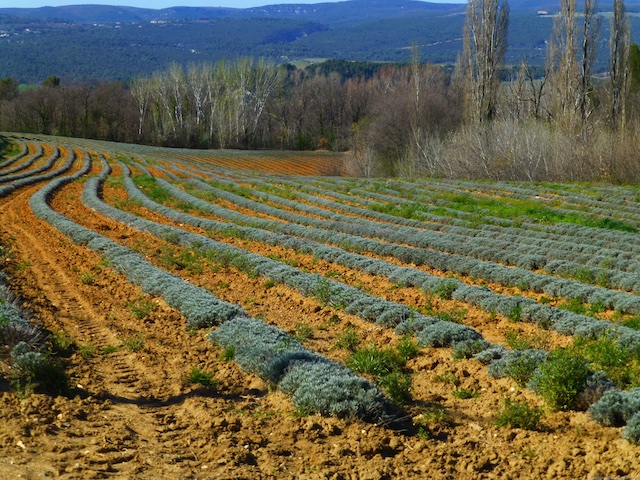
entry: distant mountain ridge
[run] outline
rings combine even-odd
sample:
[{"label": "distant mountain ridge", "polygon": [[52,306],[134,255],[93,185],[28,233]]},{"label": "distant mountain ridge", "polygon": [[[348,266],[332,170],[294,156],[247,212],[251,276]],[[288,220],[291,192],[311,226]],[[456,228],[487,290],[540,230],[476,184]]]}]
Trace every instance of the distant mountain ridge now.
[{"label": "distant mountain ridge", "polygon": [[[398,62],[409,61],[411,45],[420,46],[425,62],[453,64],[462,48],[462,34],[467,4],[453,3],[433,3],[414,0],[349,0],[333,3],[301,4],[277,4],[251,8],[196,7],[179,6],[157,10],[131,7],[95,5],[31,8],[0,8],[0,78],[11,76],[24,83],[39,83],[52,74],[67,79],[92,78],[128,80],[136,75],[148,75],[174,62],[184,65],[194,62],[211,62],[243,56],[264,57],[280,63],[332,58],[346,60]],[[534,66],[543,64],[553,22],[552,14],[558,11],[557,0],[510,0],[511,10],[507,61],[516,64],[526,57]],[[596,67],[605,70],[607,65],[609,21],[603,19]],[[631,15],[633,41],[640,42],[640,15]],[[626,0],[628,12],[640,12],[640,0]],[[599,11],[611,11],[610,0],[599,3]],[[550,15],[538,15],[539,11],[548,11]]]},{"label": "distant mountain ridge", "polygon": [[98,5],[77,5],[54,7],[26,8],[0,8],[0,14],[39,20],[59,20],[78,23],[102,23],[198,20],[208,20],[226,18],[246,19],[251,18],[270,18],[293,19],[320,22],[329,25],[345,23],[360,23],[377,19],[427,13],[448,13],[465,11],[466,6],[459,3],[434,3],[411,0],[350,0],[341,2],[331,2],[312,4],[278,4],[247,8],[205,7],[197,7],[179,6],[160,9]]}]

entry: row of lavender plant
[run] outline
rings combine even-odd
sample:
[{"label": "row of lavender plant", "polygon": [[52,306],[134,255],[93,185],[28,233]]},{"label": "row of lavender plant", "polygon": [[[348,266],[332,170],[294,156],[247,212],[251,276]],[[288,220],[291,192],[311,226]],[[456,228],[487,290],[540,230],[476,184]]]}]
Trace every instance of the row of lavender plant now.
[{"label": "row of lavender plant", "polygon": [[[38,148],[36,153],[25,160],[10,168],[0,171],[0,182],[10,181],[12,180],[4,180],[8,177],[15,173],[29,168],[38,160],[45,154],[41,144],[36,147]],[[54,153],[52,158],[57,158],[58,153],[54,148]]]},{"label": "row of lavender plant", "polygon": [[[543,351],[528,350],[524,351],[507,351],[496,345],[492,346],[481,341],[465,341],[455,344],[459,356],[474,356],[479,360],[489,365],[489,374],[499,377],[513,377],[520,375],[524,364],[533,372],[526,386],[538,392],[542,369],[546,362],[548,354]],[[208,221],[164,207],[150,200],[139,192],[131,182],[125,182],[132,194],[132,198],[139,201],[145,206],[161,213],[178,222],[191,224],[204,228],[211,228],[218,231],[227,227],[221,222]],[[583,402],[585,407],[606,392],[610,395],[625,395],[625,392],[619,392],[602,372],[591,372],[585,382],[585,387],[575,401],[578,403]],[[231,218],[238,220],[243,215],[204,202],[160,179],[156,179],[157,183],[174,195],[177,199],[226,219]],[[307,246],[322,258],[324,252],[337,254],[339,249],[327,249],[322,245],[293,242],[285,236],[276,237],[257,232],[253,229],[236,227],[239,234],[257,241],[264,241],[268,243],[278,240],[291,243],[283,245],[293,248],[295,244],[303,249]],[[628,346],[634,349],[639,345],[637,332],[627,329],[614,329],[620,340],[630,342]],[[399,334],[415,334],[420,327],[420,320],[408,322],[404,322],[395,329]],[[591,413],[598,422],[601,416],[598,412],[606,410],[599,401]],[[471,296],[484,294],[483,290],[476,287],[469,287]],[[272,225],[279,222],[264,220],[255,220],[265,226]],[[342,258],[362,259],[343,251]],[[385,262],[369,259],[372,265],[382,266]],[[624,434],[625,438],[634,441],[627,427]],[[400,269],[408,273],[412,269]],[[634,338],[622,338],[627,334]],[[594,321],[586,317],[586,322]],[[236,333],[241,336],[240,328]],[[225,211],[232,213],[228,217]],[[611,330],[607,334],[611,339]],[[140,169],[148,173],[144,167]],[[607,402],[607,396],[602,402]],[[574,315],[568,312],[568,316]]]},{"label": "row of lavender plant", "polygon": [[[41,175],[32,175],[16,179],[5,185],[0,186],[0,198],[4,197],[25,186],[31,185],[39,182],[53,179],[65,173],[70,170],[75,160],[75,154],[73,150],[69,148],[69,154],[67,160],[64,165],[57,169]],[[91,159],[85,151],[85,163]]]},{"label": "row of lavender plant", "polygon": [[[240,206],[290,222],[325,230],[331,232],[330,239],[324,240],[337,245],[347,250],[371,251],[382,255],[390,255],[404,262],[430,266],[443,272],[449,271],[461,275],[467,275],[508,286],[517,286],[556,297],[575,299],[630,313],[640,312],[640,299],[627,293],[614,291],[605,288],[588,285],[568,279],[539,274],[524,269],[504,267],[493,262],[487,262],[463,255],[447,254],[424,248],[414,248],[397,244],[423,243],[419,233],[412,237],[398,232],[399,228],[385,228],[384,224],[347,217],[340,221],[323,220],[279,209],[209,185],[194,178],[191,183],[202,189],[215,193],[218,197]],[[282,199],[281,204],[294,208],[298,202]],[[314,213],[314,206],[304,205],[299,208]],[[383,238],[393,243],[389,244],[374,240],[376,238]],[[270,198],[267,194],[263,198]]]},{"label": "row of lavender plant", "polygon": [[[491,216],[488,211],[467,212],[450,208],[450,201],[438,198],[436,193],[440,184],[428,183],[417,180],[385,180],[383,189],[379,187],[380,183],[374,183],[372,187],[370,182],[354,182],[349,180],[315,181],[315,185],[321,184],[324,188],[314,187],[307,182],[294,182],[278,179],[282,184],[296,187],[308,192],[333,197],[347,203],[358,203],[370,209],[373,201],[391,204],[413,206],[419,205],[419,212],[414,213],[446,230],[447,225],[470,228],[479,232],[487,231],[489,236],[498,233],[511,233],[518,237],[560,240],[569,244],[591,245],[600,248],[614,248],[623,252],[628,251],[640,254],[640,241],[637,236],[626,232],[567,223],[545,224],[527,221],[520,218],[515,220]],[[434,215],[431,211],[446,211],[448,216]],[[336,189],[347,189],[350,195],[335,192]],[[477,222],[480,217],[483,222]],[[401,223],[406,220],[396,220]]]},{"label": "row of lavender plant", "polygon": [[[230,245],[199,235],[190,233],[178,228],[155,223],[130,214],[105,204],[91,190],[85,190],[84,200],[88,205],[113,219],[177,244],[191,246],[207,252],[244,271],[262,276],[278,283],[282,283],[297,290],[305,296],[318,298],[323,302],[348,313],[357,315],[367,321],[374,321],[381,325],[394,327],[405,321],[419,322],[425,326],[420,337],[423,344],[437,346],[452,346],[455,342],[465,340],[479,340],[481,335],[470,327],[432,317],[424,317],[408,307],[368,295],[360,290],[336,281],[302,271],[285,263],[257,254],[250,253]],[[199,227],[220,231],[229,231],[229,224],[191,216],[168,208],[153,202],[141,193],[130,178],[125,178],[124,184],[130,193],[132,199],[140,202],[143,206],[154,209],[176,222],[193,224]],[[253,234],[264,240],[267,236],[275,242],[277,236],[261,230],[237,227],[237,231],[245,235]],[[123,170],[128,173],[128,168],[123,164]]]},{"label": "row of lavender plant", "polygon": [[[383,201],[397,205],[416,205],[416,201],[358,189],[351,190],[355,197],[338,194],[318,188],[315,193],[342,199],[343,203],[331,201],[303,193],[295,192],[301,198],[311,203],[321,205],[328,209],[341,211],[362,217],[395,224],[446,233],[446,238],[459,243],[471,243],[472,255],[482,255],[478,258],[532,269],[543,268],[549,272],[555,274],[582,270],[586,264],[593,267],[593,277],[606,281],[609,271],[613,274],[626,271],[639,272],[640,268],[636,253],[640,253],[640,247],[635,249],[626,241],[625,245],[627,250],[612,248],[611,240],[602,240],[595,242],[577,242],[574,237],[537,238],[528,230],[518,229],[511,231],[484,228],[480,225],[475,227],[456,225],[447,225],[442,218],[431,215],[424,215],[424,221],[404,218],[371,210],[377,205],[369,200]],[[623,276],[622,286],[639,282],[640,276]],[[364,208],[353,207],[343,202],[363,204]],[[258,180],[253,183],[269,186],[265,182]],[[614,288],[628,289],[613,284]],[[502,253],[508,247],[509,255]],[[607,265],[606,269],[600,266]]]},{"label": "row of lavender plant", "polygon": [[[268,327],[258,320],[249,317],[240,306],[221,301],[205,289],[192,285],[180,277],[158,269],[141,256],[95,232],[79,225],[52,209],[47,200],[61,187],[87,173],[91,169],[88,158],[82,170],[73,175],[56,179],[31,197],[30,204],[35,214],[67,235],[75,242],[102,254],[116,270],[124,273],[131,282],[141,286],[146,293],[163,297],[167,303],[181,312],[187,319],[190,327],[222,325],[210,335],[211,340],[223,345],[236,347],[236,360],[245,368],[259,374],[291,395],[294,406],[307,413],[318,413],[349,417],[359,417],[366,420],[384,423],[394,422],[396,413],[389,402],[373,384],[357,376],[349,369],[303,347],[285,332],[274,327]],[[90,178],[86,183],[86,190],[96,193],[109,171],[103,158],[103,172],[101,176]]]},{"label": "row of lavender plant", "polygon": [[[157,183],[178,200],[238,225],[249,225],[257,228],[235,227],[236,234],[258,241],[281,246],[305,253],[310,253],[326,261],[336,263],[369,273],[383,276],[396,283],[421,288],[426,292],[443,294],[475,305],[488,311],[495,312],[511,318],[518,317],[538,324],[546,328],[553,328],[564,334],[594,336],[599,332],[622,328],[604,321],[539,304],[532,299],[495,294],[486,287],[472,287],[454,279],[436,277],[416,269],[403,267],[355,253],[349,253],[344,249],[329,246],[325,243],[351,244],[382,255],[389,255],[394,246],[343,234],[336,234],[329,230],[301,226],[296,224],[252,217],[206,202],[191,195],[161,179],[156,179]],[[147,207],[159,212],[175,221],[218,231],[230,231],[228,223],[208,220],[195,217],[160,206],[143,195],[133,186],[125,182],[131,196]],[[637,336],[632,329],[622,329],[625,335]],[[246,207],[252,205],[244,202]]]},{"label": "row of lavender plant", "polygon": [[[24,142],[19,142],[21,146],[21,149],[19,153],[8,158],[0,163],[0,170],[16,162],[22,158],[28,155],[28,145]],[[42,146],[38,146],[41,152],[42,152],[41,147]]]}]

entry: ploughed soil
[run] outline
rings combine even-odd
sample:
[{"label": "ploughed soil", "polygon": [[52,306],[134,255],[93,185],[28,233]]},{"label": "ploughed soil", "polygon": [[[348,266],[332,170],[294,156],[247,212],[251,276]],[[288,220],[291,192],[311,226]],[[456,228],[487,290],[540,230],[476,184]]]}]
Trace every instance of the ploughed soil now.
[{"label": "ploughed soil", "polygon": [[[544,406],[539,398],[508,380],[488,377],[487,368],[472,360],[452,361],[450,349],[425,348],[407,365],[413,379],[412,399],[404,410],[416,426],[400,431],[359,421],[298,415],[287,397],[232,362],[222,360],[221,351],[206,340],[206,331],[187,331],[184,318],[160,299],[147,296],[88,249],[76,244],[34,216],[27,200],[41,185],[34,185],[0,200],[0,242],[4,247],[1,263],[12,290],[46,333],[68,340],[69,349],[58,353],[67,368],[71,389],[60,396],[37,392],[23,396],[10,389],[5,365],[0,373],[0,478],[256,479],[261,478],[342,479],[439,478],[573,478],[634,477],[640,475],[640,449],[622,439],[620,429],[599,427],[583,412],[545,412],[537,432],[498,427],[493,423],[505,398],[528,401],[532,406]],[[394,345],[394,333],[334,310],[281,285],[266,285],[266,279],[251,278],[233,269],[206,264],[192,271],[166,261],[181,251],[95,213],[82,205],[80,183],[63,188],[52,200],[53,207],[79,223],[144,254],[152,262],[205,287],[220,298],[241,304],[249,313],[294,334],[306,331],[305,345],[333,359],[344,360],[347,352],[334,345],[347,328],[356,332],[362,344]],[[342,281],[363,283],[374,294],[408,302],[417,306],[429,300],[413,289],[391,289],[372,278],[333,266]],[[214,376],[214,385],[193,384],[186,378],[195,367]],[[117,187],[106,187],[105,200],[111,203],[127,200]],[[246,249],[267,255],[287,255],[270,247],[247,243]],[[452,392],[462,389],[477,392],[475,398],[459,399]],[[491,321],[469,311],[474,328]],[[136,206],[138,213],[156,221],[171,223]],[[306,269],[313,266],[301,255],[294,260]],[[324,273],[329,267],[318,264],[315,268]]]}]

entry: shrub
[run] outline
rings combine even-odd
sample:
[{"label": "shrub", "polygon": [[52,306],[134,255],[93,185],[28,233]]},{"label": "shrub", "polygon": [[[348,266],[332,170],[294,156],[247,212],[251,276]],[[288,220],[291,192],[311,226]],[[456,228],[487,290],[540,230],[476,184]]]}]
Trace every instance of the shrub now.
[{"label": "shrub", "polygon": [[628,391],[622,391],[612,389],[605,392],[600,399],[589,408],[589,414],[599,425],[619,427],[623,426],[634,416],[640,411],[640,388],[634,388]]},{"label": "shrub", "polygon": [[640,444],[640,413],[637,413],[631,417],[623,431],[623,438],[636,445]]},{"label": "shrub", "polygon": [[538,367],[528,384],[529,388],[541,396],[550,407],[555,410],[566,410],[572,408],[577,397],[586,387],[587,380],[591,373],[588,367],[588,361],[583,357],[568,349],[556,349],[548,355],[546,362]]},{"label": "shrub", "polygon": [[43,388],[47,391],[58,394],[66,392],[68,388],[68,379],[62,365],[54,361],[48,354],[38,351],[32,350],[30,346],[24,342],[20,342],[11,350],[11,383],[20,392],[27,393],[39,387]]}]

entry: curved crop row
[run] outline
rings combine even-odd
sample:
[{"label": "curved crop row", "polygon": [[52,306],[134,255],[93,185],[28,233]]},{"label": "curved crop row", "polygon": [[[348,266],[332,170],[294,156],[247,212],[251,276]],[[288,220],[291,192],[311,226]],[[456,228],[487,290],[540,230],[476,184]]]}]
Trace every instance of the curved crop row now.
[{"label": "curved crop row", "polygon": [[[313,239],[339,245],[346,250],[369,251],[382,255],[392,256],[404,262],[428,266],[444,272],[450,271],[460,275],[466,275],[507,286],[515,286],[560,297],[600,304],[607,308],[612,308],[625,312],[640,313],[640,299],[627,293],[614,291],[604,288],[587,285],[571,280],[539,274],[523,269],[506,267],[490,262],[486,262],[462,255],[447,254],[427,249],[406,247],[394,243],[408,243],[407,235],[396,235],[396,229],[385,229],[383,225],[374,223],[321,220],[272,207],[211,186],[198,180],[189,181],[202,189],[215,193],[218,197],[247,208],[308,227],[314,227],[324,231],[324,233],[309,229],[307,235],[321,233]],[[395,244],[391,244],[377,241],[371,239],[383,237]],[[293,232],[293,227],[288,227],[290,233],[297,235],[305,235],[304,231]],[[295,201],[285,201],[286,206],[295,206]],[[416,234],[416,243],[420,243],[420,238]],[[306,206],[305,210],[313,210],[313,207]]]},{"label": "curved crop row", "polygon": [[[21,149],[19,153],[8,158],[0,163],[0,169],[4,168],[8,166],[22,158],[28,155],[28,147],[26,143],[20,141]],[[37,146],[40,148],[40,152],[42,153],[41,146]]]},{"label": "curved crop row", "polygon": [[[75,160],[75,154],[73,150],[69,148],[69,153],[67,161],[63,166],[56,170],[51,171],[45,174],[29,176],[14,180],[9,184],[0,186],[0,198],[8,195],[12,193],[16,190],[22,187],[34,184],[39,182],[53,179],[70,170]],[[90,156],[85,152],[85,168],[88,162],[90,166]]]},{"label": "curved crop row", "polygon": [[[448,289],[453,298],[475,305],[487,311],[499,313],[507,317],[512,317],[517,313],[521,319],[533,322],[545,328],[551,328],[563,334],[594,336],[613,330],[624,336],[623,342],[631,347],[640,344],[640,335],[633,330],[614,325],[608,322],[539,304],[531,299],[496,294],[483,287],[472,287],[450,278],[435,277],[419,270],[399,266],[312,241],[294,237],[290,235],[306,238],[313,237],[321,241],[333,241],[333,234],[329,231],[317,231],[311,228],[264,219],[254,218],[216,206],[192,196],[161,179],[156,179],[157,183],[177,199],[220,217],[241,224],[252,225],[259,228],[235,226],[237,233],[257,241],[281,246],[305,253],[310,253],[326,261],[336,263],[358,270],[386,277],[392,282],[418,287],[431,294]],[[199,218],[164,207],[150,200],[129,182],[125,181],[125,185],[132,198],[139,201],[146,207],[159,212],[175,221],[217,231],[229,231],[229,224]],[[283,232],[277,234],[271,231]]]},{"label": "curved crop row", "polygon": [[[282,331],[271,328],[267,336],[259,321],[252,319],[238,306],[221,301],[206,290],[192,285],[181,278],[158,269],[137,254],[100,235],[77,224],[51,209],[47,201],[57,189],[87,173],[91,168],[88,160],[82,170],[73,175],[54,180],[31,197],[30,204],[35,214],[67,235],[75,242],[102,254],[116,270],[123,272],[131,282],[140,285],[144,292],[163,297],[167,303],[180,311],[194,327],[223,324],[220,336],[217,340],[224,344],[224,333],[232,329],[239,323],[243,324],[244,341],[235,352],[243,358],[255,358],[271,364],[274,372],[279,368],[280,374],[265,378],[278,385],[284,384],[295,406],[306,412],[337,415],[347,417],[357,417],[376,422],[388,423],[394,420],[394,413],[391,405],[374,385],[338,364],[302,348],[292,351],[284,349],[275,339],[287,345],[295,345],[295,341]],[[105,168],[101,177],[94,177],[88,180],[89,189],[96,189],[109,171]],[[292,381],[292,373],[300,370],[317,373]],[[317,377],[322,371],[331,376],[331,382],[326,383]]]}]

